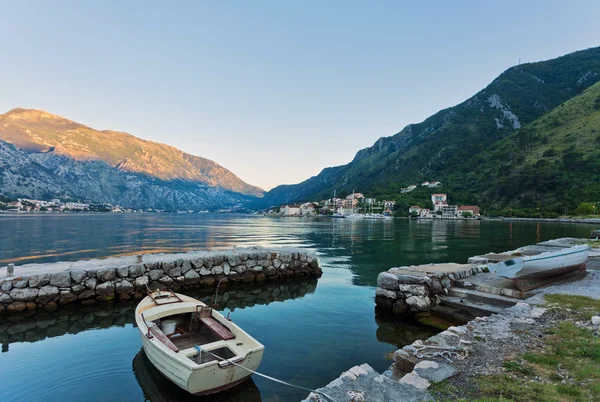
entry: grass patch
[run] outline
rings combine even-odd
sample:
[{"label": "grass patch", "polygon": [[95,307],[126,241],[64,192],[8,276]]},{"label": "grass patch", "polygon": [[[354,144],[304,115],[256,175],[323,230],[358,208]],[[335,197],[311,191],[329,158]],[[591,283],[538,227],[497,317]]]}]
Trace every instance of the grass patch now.
[{"label": "grass patch", "polygon": [[591,299],[591,298],[583,296],[567,295],[551,294],[545,296],[545,299],[549,308],[561,308],[573,310],[575,311],[573,313],[578,320],[590,320],[592,316],[598,314],[600,311],[600,300]]},{"label": "grass patch", "polygon": [[546,334],[544,347],[537,353],[528,352],[505,361],[503,365],[505,373],[492,376],[480,376],[472,383],[462,389],[456,385],[445,387],[444,383],[438,384],[431,389],[437,396],[436,400],[501,401],[600,401],[600,337],[591,330],[575,325],[572,321],[577,321],[593,312],[600,312],[600,301],[578,296],[549,295],[545,297],[551,308],[563,310],[569,318],[549,328]]}]

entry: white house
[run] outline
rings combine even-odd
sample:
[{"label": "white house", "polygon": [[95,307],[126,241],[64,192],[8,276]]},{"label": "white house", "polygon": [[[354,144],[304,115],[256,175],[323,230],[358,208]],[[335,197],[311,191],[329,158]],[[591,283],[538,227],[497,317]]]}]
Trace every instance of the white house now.
[{"label": "white house", "polygon": [[443,205],[441,209],[442,213],[442,217],[450,218],[455,217],[457,217],[458,213],[458,207],[455,205]]},{"label": "white house", "polygon": [[433,188],[438,187],[442,185],[442,183],[437,181],[432,181],[434,182],[430,182],[428,185],[429,188]]},{"label": "white house", "polygon": [[424,182],[420,185],[423,187],[427,187],[431,184],[427,181]]},{"label": "white house", "polygon": [[480,216],[480,211],[478,206],[461,206],[458,208],[458,212],[462,215],[465,215],[465,213],[469,213],[473,216]]},{"label": "white house", "polygon": [[419,206],[411,206],[409,209],[409,214],[415,213],[420,214],[422,210]]},{"label": "white house", "polygon": [[430,209],[426,208],[422,208],[424,209],[421,209],[420,214],[421,217],[430,217]]},{"label": "white house", "polygon": [[301,214],[301,206],[298,204],[288,204],[290,205],[285,205],[280,208],[280,211],[282,215],[287,216],[300,216]]},{"label": "white house", "polygon": [[395,206],[395,201],[391,200],[384,200],[383,203],[383,208],[385,209],[389,209],[393,210]]},{"label": "white house", "polygon": [[306,204],[302,204],[300,208],[300,212],[302,216],[307,216],[316,215],[316,211],[315,206],[313,203],[304,203]]},{"label": "white house", "polygon": [[447,205],[447,194],[441,193],[437,193],[439,194],[432,194],[431,196],[431,200],[434,207],[434,211],[441,210],[444,205]]}]

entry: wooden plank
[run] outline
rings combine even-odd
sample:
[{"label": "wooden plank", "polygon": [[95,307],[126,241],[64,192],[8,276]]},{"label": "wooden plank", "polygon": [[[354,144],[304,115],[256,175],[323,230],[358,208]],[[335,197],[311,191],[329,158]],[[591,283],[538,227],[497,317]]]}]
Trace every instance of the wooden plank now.
[{"label": "wooden plank", "polygon": [[166,346],[171,350],[177,353],[179,350],[168,338],[157,326],[151,323],[149,327],[149,331],[152,335]]},{"label": "wooden plank", "polygon": [[235,335],[229,331],[229,330],[216,320],[211,317],[203,317],[199,320],[218,336],[223,340],[227,340],[234,339]]}]

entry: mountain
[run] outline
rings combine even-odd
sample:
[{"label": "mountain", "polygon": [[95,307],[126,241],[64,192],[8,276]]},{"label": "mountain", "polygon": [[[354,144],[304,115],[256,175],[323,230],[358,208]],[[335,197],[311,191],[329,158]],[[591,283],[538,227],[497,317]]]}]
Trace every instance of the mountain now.
[{"label": "mountain", "polygon": [[[328,198],[336,188],[339,195],[349,193],[354,189],[371,195],[400,199],[400,187],[427,180],[444,181],[448,191],[456,189],[465,201],[488,203],[497,207],[502,203],[513,202],[494,192],[485,192],[485,198],[468,189],[470,185],[467,181],[474,167],[471,161],[494,144],[510,135],[579,94],[600,80],[600,47],[576,52],[548,61],[523,64],[509,68],[485,88],[459,105],[440,111],[420,123],[409,125],[397,134],[377,140],[373,146],[359,151],[349,164],[325,169],[318,175],[298,184],[279,186],[266,193],[262,202],[266,205],[276,205],[293,201]],[[535,197],[531,199],[521,198],[519,205],[536,202]]]},{"label": "mountain", "polygon": [[212,209],[239,206],[263,195],[263,190],[245,183],[230,171],[210,160],[185,153],[171,146],[143,140],[126,133],[111,131],[99,131],[56,115],[38,110],[14,109],[0,117],[0,187],[5,195],[41,198],[58,197],[76,198],[137,208],[182,209]]}]

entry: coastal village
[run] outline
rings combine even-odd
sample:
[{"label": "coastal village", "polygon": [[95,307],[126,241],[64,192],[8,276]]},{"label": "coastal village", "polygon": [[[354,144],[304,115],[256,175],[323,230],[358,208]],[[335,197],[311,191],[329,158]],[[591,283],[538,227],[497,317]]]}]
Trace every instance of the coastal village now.
[{"label": "coastal village", "polygon": [[53,199],[49,201],[23,198],[19,198],[11,201],[0,201],[0,210],[19,212],[92,212],[112,212],[116,213],[125,212],[136,212],[136,210],[108,204],[98,204],[76,201],[64,201],[60,199]]},{"label": "coastal village", "polygon": [[[359,192],[354,192],[343,198],[335,198],[296,204],[285,204],[279,207],[279,211],[272,209],[267,212],[268,215],[277,215],[289,217],[315,216],[319,215],[339,217],[380,217],[405,216],[404,212],[396,209],[396,200],[386,200],[380,201],[375,198],[367,197]],[[414,205],[409,207],[408,212],[409,217],[429,219],[452,219],[475,218],[480,217],[480,207],[472,205],[449,205],[447,193],[431,193],[431,208],[424,206]],[[438,181],[426,182],[421,183],[422,188],[435,189],[443,184]],[[417,185],[413,184],[401,189],[401,194],[407,194],[417,189]]]}]

